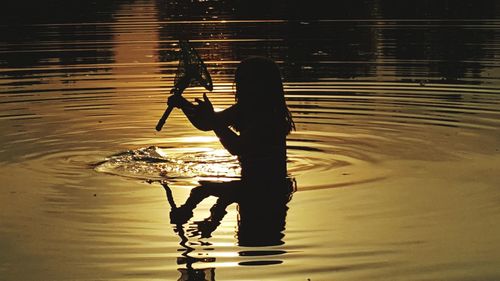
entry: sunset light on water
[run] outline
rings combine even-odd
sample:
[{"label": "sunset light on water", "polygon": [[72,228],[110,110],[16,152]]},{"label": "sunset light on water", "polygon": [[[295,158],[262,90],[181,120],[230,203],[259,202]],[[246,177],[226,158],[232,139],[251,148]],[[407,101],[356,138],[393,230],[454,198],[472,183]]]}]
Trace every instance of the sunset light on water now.
[{"label": "sunset light on water", "polygon": [[[499,4],[495,1],[389,1],[367,0],[331,3],[331,8],[305,1],[166,1],[162,0],[74,1],[51,0],[6,4],[0,13],[0,143],[0,187],[0,280],[359,280],[500,280],[500,242],[500,204],[500,79]],[[242,60],[255,56],[267,57],[276,63],[282,76],[284,96],[296,127],[286,138],[286,180],[268,180],[277,169],[258,150],[244,155],[255,160],[262,173],[242,179],[241,157],[231,155],[214,132],[197,130],[180,109],[174,108],[161,131],[155,130],[180,71],[182,47],[180,39],[189,40],[189,46],[197,51],[211,77],[214,89],[190,84],[181,95],[192,103],[206,93],[218,114],[236,103],[236,71]],[[238,188],[241,181],[255,185],[253,190]],[[263,114],[256,106],[254,115]]]}]

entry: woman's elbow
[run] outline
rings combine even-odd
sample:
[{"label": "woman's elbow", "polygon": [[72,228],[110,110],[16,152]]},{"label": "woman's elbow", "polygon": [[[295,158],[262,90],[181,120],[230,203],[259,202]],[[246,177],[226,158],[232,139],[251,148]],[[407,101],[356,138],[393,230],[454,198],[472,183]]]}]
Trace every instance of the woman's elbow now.
[{"label": "woman's elbow", "polygon": [[224,145],[224,146],[228,152],[232,155],[238,156],[241,155],[241,151],[240,147],[232,145]]},{"label": "woman's elbow", "polygon": [[189,120],[193,126],[199,130],[204,131],[208,131],[212,130],[212,128],[211,124],[200,119],[192,116],[187,115]]},{"label": "woman's elbow", "polygon": [[211,127],[206,124],[194,123],[192,123],[194,127],[198,129],[198,130],[205,131],[211,131],[212,129]]}]

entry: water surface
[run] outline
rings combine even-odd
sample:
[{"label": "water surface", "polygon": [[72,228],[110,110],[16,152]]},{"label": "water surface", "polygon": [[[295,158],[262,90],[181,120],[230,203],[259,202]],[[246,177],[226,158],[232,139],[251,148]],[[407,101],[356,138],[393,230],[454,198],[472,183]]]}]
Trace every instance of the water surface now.
[{"label": "water surface", "polygon": [[[79,12],[59,13],[42,5],[33,7],[48,13],[46,17],[26,11],[31,18],[4,17],[0,26],[0,101],[1,151],[0,274],[4,280],[182,280],[189,275],[204,276],[208,280],[500,280],[500,230],[497,223],[500,218],[500,59],[498,7],[494,0],[452,7],[424,2],[406,8],[376,1],[356,1],[328,13],[294,1],[262,9],[226,1],[207,1],[186,5],[161,1],[137,0],[100,4],[79,3]],[[174,111],[161,133],[153,130],[165,106],[178,63],[169,54],[177,49],[177,37],[186,35],[204,59],[216,86],[209,96],[218,110],[235,102],[232,76],[239,60],[251,55],[267,55],[278,62],[283,73],[288,102],[298,129],[288,137],[288,169],[297,186],[286,205],[282,243],[273,246],[251,247],[238,245],[238,208],[233,203],[211,237],[202,237],[196,231],[216,200],[212,197],[203,201],[194,212],[194,217],[180,229],[169,222],[170,207],[160,181],[168,182],[177,204],[183,203],[199,180],[228,181],[239,177],[238,162],[223,149],[213,134],[196,131],[180,112]],[[184,95],[190,100],[201,95],[203,88],[189,88]]]}]

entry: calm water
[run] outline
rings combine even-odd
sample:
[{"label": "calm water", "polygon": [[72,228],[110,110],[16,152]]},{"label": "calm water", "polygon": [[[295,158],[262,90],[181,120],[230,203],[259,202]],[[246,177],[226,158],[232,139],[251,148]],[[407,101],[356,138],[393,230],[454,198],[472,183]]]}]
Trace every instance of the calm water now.
[{"label": "calm water", "polygon": [[[0,178],[0,280],[189,280],[258,280],[500,280],[500,56],[500,23],[496,1],[484,1],[455,7],[444,1],[399,4],[377,1],[359,1],[327,11],[296,1],[275,3],[271,7],[247,6],[229,1],[207,1],[186,5],[150,0],[106,1],[102,4],[81,1],[73,8],[38,4],[26,10],[20,5],[4,10],[0,28]],[[283,72],[288,101],[298,128],[288,139],[289,169],[298,186],[285,208],[283,244],[263,247],[238,246],[238,208],[233,204],[211,237],[202,238],[196,229],[207,216],[216,199],[205,199],[194,212],[194,217],[180,229],[169,222],[170,207],[159,180],[167,180],[177,204],[183,203],[198,180],[229,180],[239,176],[238,162],[224,151],[213,134],[195,131],[179,111],[174,111],[160,134],[153,130],[164,109],[177,65],[169,54],[177,49],[177,36],[187,36],[205,60],[216,86],[210,97],[218,110],[233,103],[232,75],[239,60],[251,55],[265,55],[277,60]],[[184,95],[190,99],[201,96],[202,88],[189,88]]]}]

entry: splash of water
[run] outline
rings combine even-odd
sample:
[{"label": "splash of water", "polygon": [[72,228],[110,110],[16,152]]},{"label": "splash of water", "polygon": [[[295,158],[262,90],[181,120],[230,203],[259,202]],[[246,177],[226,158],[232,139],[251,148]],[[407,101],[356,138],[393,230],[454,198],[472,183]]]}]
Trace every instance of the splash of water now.
[{"label": "splash of water", "polygon": [[180,181],[188,179],[197,180],[218,180],[223,181],[238,178],[240,174],[240,169],[238,161],[236,157],[232,156],[223,149],[207,148],[164,148],[153,146],[132,150],[116,154],[95,165],[95,170],[99,172],[139,179],[148,180],[162,180],[166,179],[176,181]]}]

